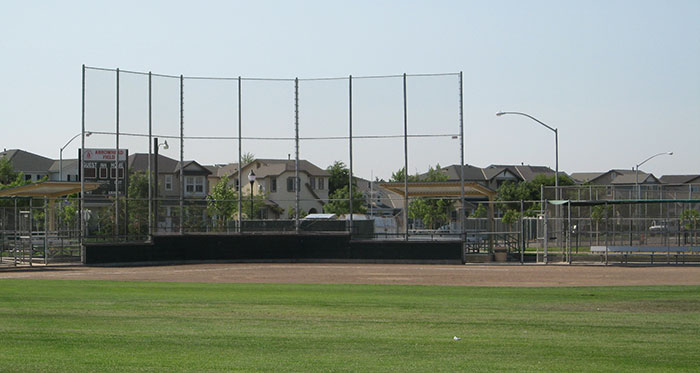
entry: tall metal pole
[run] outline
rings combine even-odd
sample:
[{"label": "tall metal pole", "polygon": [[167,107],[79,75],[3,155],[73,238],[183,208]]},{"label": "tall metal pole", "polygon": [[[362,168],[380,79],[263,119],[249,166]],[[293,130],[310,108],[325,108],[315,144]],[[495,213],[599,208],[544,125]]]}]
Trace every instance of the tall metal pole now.
[{"label": "tall metal pole", "polygon": [[353,227],[353,141],[353,120],[352,113],[353,115],[352,106],[352,75],[350,75],[349,78],[349,145],[349,210],[350,214],[349,225],[350,234],[352,237]]},{"label": "tall metal pole", "polygon": [[185,186],[184,173],[184,79],[183,75],[180,75],[180,191],[179,195],[180,199],[180,225],[179,230],[180,234],[184,234],[184,190]]},{"label": "tall metal pole", "polygon": [[555,138],[555,197],[558,201],[559,200],[561,195],[559,188],[559,170],[558,149],[558,128],[554,128]]},{"label": "tall metal pole", "polygon": [[152,163],[152,99],[152,74],[149,70],[148,77],[148,142],[149,146],[148,151],[148,225],[148,229],[149,239],[152,240],[153,228],[153,199],[152,186],[153,182]]},{"label": "tall metal pole", "polygon": [[155,207],[153,216],[154,226],[157,233],[159,220],[158,218],[159,214],[158,213],[158,199],[159,195],[158,176],[159,172],[158,168],[159,160],[159,149],[158,138],[153,138],[154,158],[154,193],[155,197],[154,199]]},{"label": "tall metal pole", "polygon": [[295,179],[294,183],[295,187],[295,204],[296,208],[295,221],[295,230],[298,235],[300,228],[299,218],[300,212],[300,191],[299,168],[299,99],[298,82],[298,78],[295,78],[295,145],[296,149],[295,160]]},{"label": "tall metal pole", "polygon": [[405,224],[404,239],[408,241],[408,231],[409,233],[408,224],[408,177],[409,173],[408,168],[408,161],[407,118],[407,97],[406,76],[406,72],[403,75],[403,99],[404,133],[404,204],[403,215]]},{"label": "tall metal pole", "polygon": [[[84,161],[85,135],[85,66],[83,63],[82,68],[82,81],[81,124],[81,147],[79,157],[79,162],[80,186],[81,184],[80,193],[79,207],[80,215],[80,232],[81,244],[85,234],[85,229],[86,225],[84,207],[84,169],[83,165]],[[81,248],[81,262],[82,260],[82,250]]]},{"label": "tall metal pole", "polygon": [[238,177],[238,229],[239,233],[241,232],[242,224],[242,137],[242,113],[241,115],[242,101],[241,97],[242,89],[241,78],[239,75],[238,80]]},{"label": "tall metal pole", "polygon": [[459,77],[459,114],[460,146],[460,182],[461,186],[460,195],[460,230],[461,238],[463,242],[466,240],[465,227],[465,192],[464,169],[464,132],[463,109],[463,74],[460,70]]},{"label": "tall metal pole", "polygon": [[119,75],[120,71],[118,67],[116,70],[116,131],[115,135],[116,139],[115,170],[115,233],[118,238],[120,233],[119,226],[119,128],[120,120],[119,116],[120,112],[120,103],[119,105],[120,94]]}]

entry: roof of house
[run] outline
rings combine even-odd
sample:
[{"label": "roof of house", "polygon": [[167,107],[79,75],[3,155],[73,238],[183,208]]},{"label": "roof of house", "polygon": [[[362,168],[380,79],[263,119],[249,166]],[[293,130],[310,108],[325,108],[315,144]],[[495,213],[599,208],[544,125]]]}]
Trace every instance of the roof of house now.
[{"label": "roof of house", "polygon": [[[62,166],[64,170],[69,169],[77,169],[78,167],[78,159],[63,159],[62,162],[63,162]],[[51,172],[60,172],[61,162],[60,160],[54,160],[49,170]]]},{"label": "roof of house", "polygon": [[588,172],[572,173],[571,176],[577,181],[581,183],[593,182],[597,179],[609,174],[615,174],[615,176],[610,182],[611,185],[629,185],[639,183],[659,183],[659,181],[653,174],[627,169],[613,169],[605,172]]},{"label": "roof of house", "polygon": [[[277,176],[287,171],[295,171],[295,160],[273,159],[256,159],[242,167],[242,169],[252,166],[257,177],[261,178],[269,176]],[[299,160],[299,171],[307,173],[314,176],[330,176],[329,172],[321,168],[306,160]],[[232,175],[237,175],[238,170],[238,166],[235,162],[227,165],[218,167],[216,174],[217,176]]]},{"label": "roof of house", "polygon": [[662,183],[669,184],[682,184],[695,183],[700,182],[700,174],[692,174],[690,175],[664,175],[659,179]]},{"label": "roof of house", "polygon": [[571,176],[574,180],[580,183],[586,183],[598,178],[599,177],[607,173],[608,172],[575,172],[577,173],[572,173]]},{"label": "roof of house", "polygon": [[[464,167],[464,179],[470,181],[485,181],[486,178],[482,169],[471,165],[465,164]],[[460,173],[461,165],[454,164],[441,168],[442,173],[447,176],[447,180],[455,181],[456,180],[460,180]],[[427,176],[427,172],[423,174],[419,175],[419,179],[425,178]]]},{"label": "roof of house", "polygon": [[517,170],[515,166],[503,165],[491,165],[483,169],[484,174],[487,180],[490,180],[503,173],[508,172],[512,174],[516,177],[524,181],[524,179]]},{"label": "roof of house", "polygon": [[5,158],[10,161],[15,171],[30,172],[49,172],[49,170],[52,166],[54,162],[52,159],[19,149],[11,149],[0,152],[0,158]]},{"label": "roof of house", "polygon": [[[137,171],[146,171],[148,168],[148,161],[149,155],[146,153],[135,153],[128,156],[128,166],[130,170]],[[158,173],[175,173],[180,171],[180,162],[174,159],[158,154]],[[191,161],[184,161],[185,169],[186,169],[191,165],[201,168],[203,173],[212,172],[195,161],[189,160]]]}]

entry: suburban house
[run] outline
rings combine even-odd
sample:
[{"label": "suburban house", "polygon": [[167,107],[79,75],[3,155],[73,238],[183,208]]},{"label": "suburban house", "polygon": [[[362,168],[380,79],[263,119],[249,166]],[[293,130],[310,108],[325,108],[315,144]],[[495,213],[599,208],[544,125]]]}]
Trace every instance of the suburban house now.
[{"label": "suburban house", "polygon": [[[158,221],[157,225],[159,229],[167,231],[173,228],[173,217],[178,216],[181,185],[180,172],[181,162],[160,154],[157,160],[157,180],[158,188],[154,198],[159,201],[158,205],[164,214],[158,216]],[[183,161],[184,191],[183,196],[188,202],[188,206],[192,206],[192,200],[203,205],[209,190],[207,178],[212,172],[195,161]],[[128,156],[128,168],[130,172],[148,172],[148,153],[137,153]],[[201,207],[202,221],[206,220],[206,209]],[[151,169],[155,172],[156,166],[154,159],[152,159]]]},{"label": "suburban house", "polygon": [[[363,195],[366,202],[366,214],[370,216],[379,216],[390,217],[399,214],[402,207],[402,200],[401,197],[394,193],[389,192],[387,189],[380,187],[380,182],[367,180],[359,177],[354,177],[356,187]],[[401,207],[396,207],[400,205]]]},{"label": "suburban house", "polygon": [[[41,156],[36,154],[19,149],[13,149],[9,150],[5,150],[0,153],[0,158],[4,158],[10,162],[15,172],[22,172],[26,180],[34,182],[46,177],[52,180],[51,173],[51,169],[54,164],[59,162],[46,157]],[[58,175],[58,171],[56,169],[56,175]]]},{"label": "suburban house", "polygon": [[[228,165],[208,166],[212,173],[216,170],[215,176],[210,176],[210,181],[217,180],[224,176],[228,176],[230,184],[245,196],[250,196],[251,186],[248,180],[248,176],[252,171],[256,177],[253,187],[255,196],[260,193],[265,196],[266,209],[260,213],[263,219],[283,219],[293,218],[296,204],[295,160],[265,159],[256,159],[242,167],[242,188],[238,183],[238,165],[233,163]],[[323,212],[323,206],[328,200],[328,185],[329,173],[306,160],[299,160],[299,176],[300,210],[306,214]]]},{"label": "suburban house", "polygon": [[[665,192],[664,198],[682,199],[686,197],[689,199],[695,199],[700,198],[700,175],[694,174],[689,175],[664,175],[659,179],[662,184],[662,188]],[[671,192],[671,196],[667,194]]]},{"label": "suburban house", "polygon": [[657,185],[661,183],[654,175],[640,171],[621,169],[615,169],[605,172],[588,172],[572,173],[571,175],[575,182],[582,184],[605,185],[632,186],[639,184]]},{"label": "suburban house", "polygon": [[[530,181],[540,175],[554,175],[555,171],[548,167],[544,166],[516,165],[491,165],[485,168],[476,167],[465,163],[464,168],[464,178],[465,182],[474,182],[495,191],[505,182],[513,182]],[[447,181],[460,181],[460,165],[451,165],[446,167],[441,168],[441,172],[447,176]],[[419,180],[427,177],[427,173],[418,175]]]}]

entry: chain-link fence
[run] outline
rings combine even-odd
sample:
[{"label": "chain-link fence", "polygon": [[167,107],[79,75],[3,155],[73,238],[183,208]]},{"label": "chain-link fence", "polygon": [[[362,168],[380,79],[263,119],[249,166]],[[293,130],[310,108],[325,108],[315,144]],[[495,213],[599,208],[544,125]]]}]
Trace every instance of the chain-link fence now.
[{"label": "chain-link fence", "polygon": [[74,198],[53,199],[45,198],[0,198],[0,264],[8,266],[26,265],[30,266],[38,264],[45,265],[52,263],[80,263],[81,255],[78,199]]}]

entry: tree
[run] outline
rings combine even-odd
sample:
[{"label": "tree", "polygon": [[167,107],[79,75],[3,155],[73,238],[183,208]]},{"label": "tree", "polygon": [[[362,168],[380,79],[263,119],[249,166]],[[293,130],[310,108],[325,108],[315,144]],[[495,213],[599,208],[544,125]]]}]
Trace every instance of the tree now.
[{"label": "tree", "polygon": [[147,174],[142,171],[138,171],[130,173],[127,194],[129,201],[129,224],[128,228],[129,234],[140,235],[144,235],[148,234],[148,191],[149,187]]},{"label": "tree", "polygon": [[[537,176],[530,181],[513,182],[507,181],[498,188],[497,193],[496,200],[505,202],[518,201],[525,201],[524,207],[525,211],[525,216],[535,216],[537,212],[541,210],[541,203],[535,201],[540,201],[542,197],[541,194],[541,186],[554,186],[556,177],[553,175],[546,175],[542,174]],[[574,181],[566,175],[560,173],[559,178],[559,186],[574,185]]]},{"label": "tree", "polygon": [[[324,212],[339,215],[349,213],[350,209],[349,202],[349,188],[347,185],[334,191],[330,196],[330,201],[323,206]],[[367,209],[365,205],[365,200],[363,194],[353,187],[353,197],[352,201],[353,207],[353,213],[365,213]]]},{"label": "tree", "polygon": [[4,157],[0,158],[0,185],[4,185],[9,184],[13,182],[17,179],[18,173],[14,171],[11,162]]},{"label": "tree", "polygon": [[[435,229],[449,222],[450,218],[450,213],[453,209],[454,201],[449,199],[419,197],[412,200],[409,205],[408,214],[411,219],[420,220],[428,229]],[[445,181],[449,178],[443,173],[439,163],[434,168],[431,166],[425,176],[420,177],[420,181],[435,182]],[[406,173],[404,168],[402,168],[392,174],[390,182],[402,182],[406,180]],[[408,181],[415,181],[419,180],[418,175],[408,175]]]},{"label": "tree", "polygon": [[681,223],[687,231],[693,231],[693,243],[697,243],[697,226],[700,219],[700,211],[693,209],[684,209],[681,214]]},{"label": "tree", "polygon": [[254,154],[250,152],[245,152],[247,153],[242,154],[241,159],[241,166],[244,166],[254,161],[255,160],[255,156]]},{"label": "tree", "polygon": [[[405,169],[403,168],[400,169],[393,173],[389,181],[392,182],[401,182],[405,181],[406,175]],[[414,175],[409,175],[408,177],[408,181],[415,181],[419,178],[418,177]]]},{"label": "tree", "polygon": [[487,213],[487,211],[483,203],[478,205],[477,209],[476,209],[472,212],[471,216],[475,218],[482,218],[486,217]]},{"label": "tree", "polygon": [[508,209],[504,215],[502,216],[501,221],[508,226],[509,231],[512,231],[512,227],[515,222],[520,218],[520,212],[516,210],[512,209]]},{"label": "tree", "polygon": [[232,186],[229,185],[229,176],[223,176],[215,186],[212,191],[207,197],[207,207],[209,216],[215,219],[215,229],[223,229],[226,225],[228,220],[233,219],[238,209],[238,195]]},{"label": "tree", "polygon": [[343,188],[348,186],[349,174],[349,170],[346,166],[342,161],[335,161],[332,165],[327,168],[327,170],[330,174],[328,185],[328,191],[330,196],[334,194],[336,190]]},{"label": "tree", "polygon": [[[296,217],[296,211],[295,207],[291,206],[290,205],[287,209],[288,213],[288,218],[291,219],[295,219]],[[300,219],[305,217],[309,214],[301,209],[299,216]]]},{"label": "tree", "polygon": [[607,218],[612,209],[611,210],[611,206],[603,205],[597,205],[592,208],[591,217],[596,224],[596,242],[599,243],[599,224],[603,218]]}]

